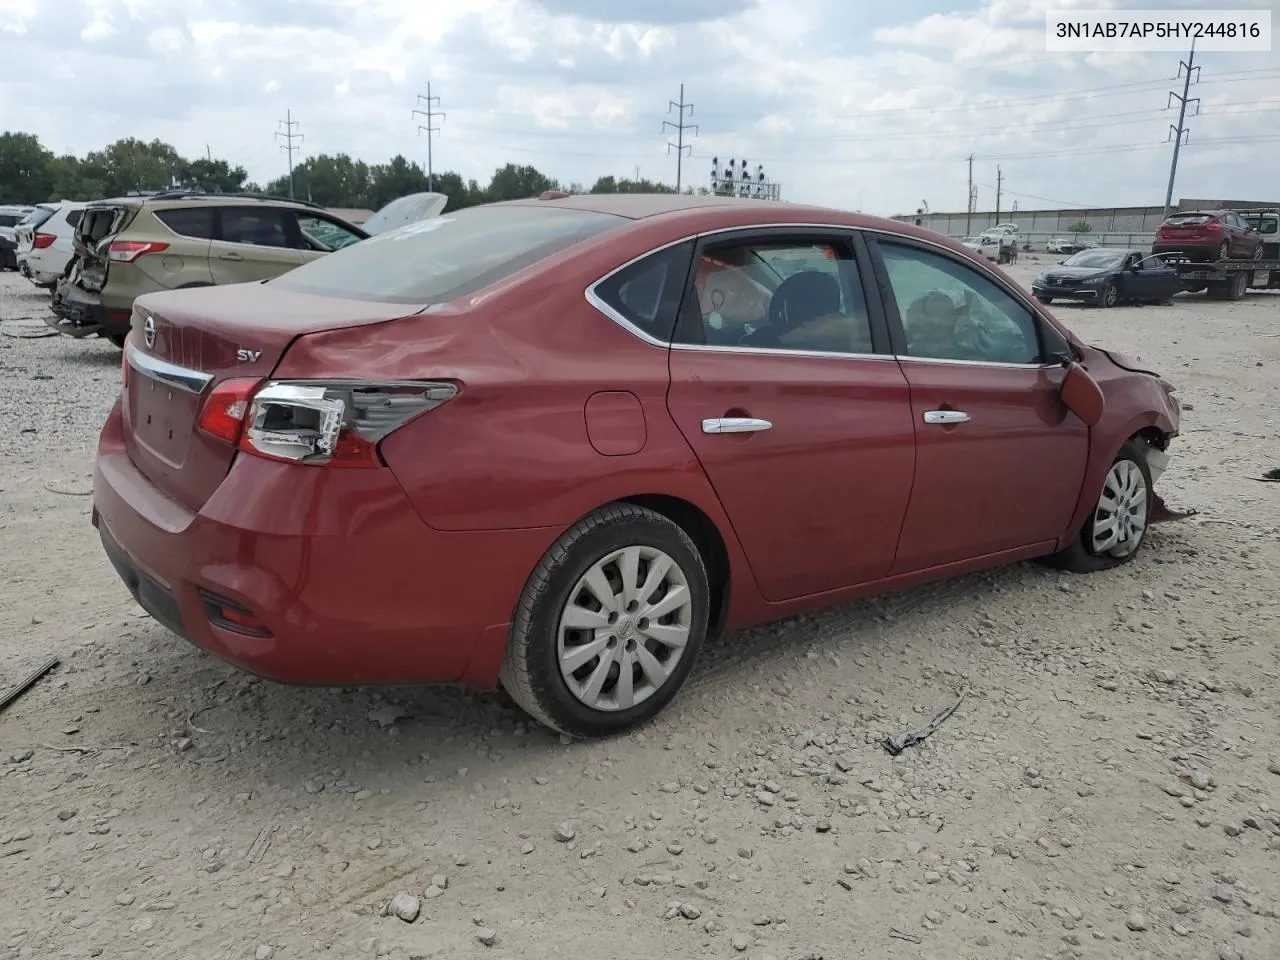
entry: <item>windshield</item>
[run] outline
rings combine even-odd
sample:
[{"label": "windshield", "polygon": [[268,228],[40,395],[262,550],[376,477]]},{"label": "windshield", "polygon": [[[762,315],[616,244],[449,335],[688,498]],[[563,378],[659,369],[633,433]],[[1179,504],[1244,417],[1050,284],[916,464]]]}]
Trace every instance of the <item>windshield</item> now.
[{"label": "windshield", "polygon": [[1128,251],[1101,250],[1088,250],[1076,254],[1064,261],[1064,265],[1075,267],[1106,268],[1120,266]]},{"label": "windshield", "polygon": [[427,219],[365,240],[295,269],[269,282],[283,288],[309,294],[388,303],[429,304],[444,302],[483,289],[548,256],[581,241],[631,222],[609,214],[552,207],[496,204],[469,208],[452,215]]}]

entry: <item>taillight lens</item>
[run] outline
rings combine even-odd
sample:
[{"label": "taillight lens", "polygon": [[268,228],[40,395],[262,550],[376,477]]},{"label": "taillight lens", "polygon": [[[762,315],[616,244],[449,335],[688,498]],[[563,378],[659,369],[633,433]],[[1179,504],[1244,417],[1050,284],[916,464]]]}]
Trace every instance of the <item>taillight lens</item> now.
[{"label": "taillight lens", "polygon": [[159,242],[123,240],[115,240],[110,243],[107,251],[109,260],[122,263],[132,263],[143,255],[161,252],[168,248],[169,243]]},{"label": "taillight lens", "polygon": [[214,387],[202,406],[198,422],[199,429],[210,435],[233,445],[239,442],[243,431],[247,412],[254,394],[263,381],[258,378],[238,378],[223,381]]},{"label": "taillight lens", "polygon": [[242,451],[263,457],[317,466],[350,467],[378,467],[382,465],[376,446],[387,435],[411,419],[438,406],[457,395],[457,386],[447,382],[286,381],[228,380],[213,389],[201,413],[200,428],[207,433],[238,445]]},{"label": "taillight lens", "polygon": [[51,246],[56,238],[51,234],[36,232],[33,237],[33,249],[45,249]]}]

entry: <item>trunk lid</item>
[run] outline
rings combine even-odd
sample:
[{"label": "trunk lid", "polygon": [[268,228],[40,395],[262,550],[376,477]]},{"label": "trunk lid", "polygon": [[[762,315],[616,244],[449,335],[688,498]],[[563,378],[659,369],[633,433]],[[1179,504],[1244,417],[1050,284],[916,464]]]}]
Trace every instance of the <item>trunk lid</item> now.
[{"label": "trunk lid", "polygon": [[419,312],[422,306],[344,300],[283,290],[269,284],[251,283],[149,294],[136,300],[127,352],[128,378],[123,402],[127,451],[135,466],[163,492],[193,510],[198,510],[226,476],[236,452],[230,445],[197,429],[201,409],[210,392],[226,379],[267,379],[295,338],[308,333],[384,322]]}]

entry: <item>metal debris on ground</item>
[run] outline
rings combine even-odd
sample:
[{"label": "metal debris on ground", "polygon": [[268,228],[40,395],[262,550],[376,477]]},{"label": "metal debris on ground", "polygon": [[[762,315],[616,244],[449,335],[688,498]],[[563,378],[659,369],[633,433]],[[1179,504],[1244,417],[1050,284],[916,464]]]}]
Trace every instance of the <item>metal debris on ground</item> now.
[{"label": "metal debris on ground", "polygon": [[0,711],[2,711],[30,689],[41,678],[60,663],[60,658],[55,655],[51,657],[3,696],[0,700]]},{"label": "metal debris on ground", "polygon": [[908,747],[918,744],[935,732],[959,707],[963,702],[968,692],[967,688],[961,692],[956,703],[938,712],[926,726],[917,731],[894,734],[886,737],[883,743],[884,748],[892,755],[896,756]]},{"label": "metal debris on ground", "polygon": [[1266,472],[1260,477],[1251,477],[1250,479],[1260,482],[1280,482],[1280,468],[1275,468]]}]

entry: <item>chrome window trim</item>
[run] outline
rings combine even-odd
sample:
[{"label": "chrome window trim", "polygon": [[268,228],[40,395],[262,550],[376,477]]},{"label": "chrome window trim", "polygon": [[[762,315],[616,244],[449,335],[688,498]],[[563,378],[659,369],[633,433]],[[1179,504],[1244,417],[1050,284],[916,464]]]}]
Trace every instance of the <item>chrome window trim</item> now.
[{"label": "chrome window trim", "polygon": [[[688,344],[664,341],[652,336],[629,321],[599,296],[596,288],[630,266],[672,247],[688,242],[738,232],[797,229],[829,230],[905,240],[936,248],[941,252],[955,254],[956,250],[931,240],[885,230],[828,223],[802,222],[762,223],[730,227],[688,235],[653,248],[629,260],[592,282],[584,291],[585,298],[591,306],[647,345],[673,350],[770,356],[892,361],[1031,370],[1044,370],[1059,366],[1057,362],[1022,363],[918,357],[885,353],[842,353],[726,345]],[[998,277],[993,279],[997,286],[1030,311],[1034,317],[1043,320],[1039,312],[1026,298],[1010,289]]]},{"label": "chrome window trim", "polygon": [[214,378],[213,374],[186,368],[143,353],[130,342],[126,344],[129,365],[143,374],[182,390],[198,395]]}]

